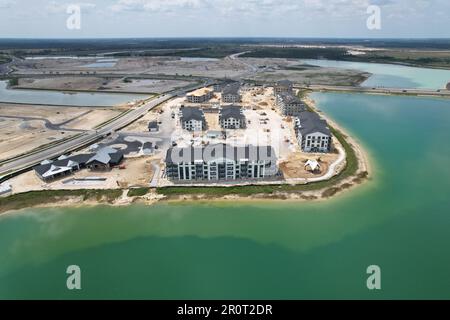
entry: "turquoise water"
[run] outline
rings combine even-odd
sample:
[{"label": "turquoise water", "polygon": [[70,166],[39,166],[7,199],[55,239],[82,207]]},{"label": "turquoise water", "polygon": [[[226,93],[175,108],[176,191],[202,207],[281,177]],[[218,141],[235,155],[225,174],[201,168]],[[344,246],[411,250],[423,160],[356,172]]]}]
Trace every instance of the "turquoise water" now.
[{"label": "turquoise water", "polygon": [[[0,298],[217,298],[287,299],[316,298],[357,298],[368,299],[391,298],[450,298],[450,143],[450,101],[435,99],[322,93],[313,95],[320,108],[355,135],[369,151],[374,166],[373,179],[363,186],[326,202],[197,205],[193,204],[59,209],[30,209],[20,213],[0,217]],[[82,271],[82,292],[69,292],[65,287],[67,265],[78,264]],[[369,292],[366,287],[366,268],[372,264],[380,265],[382,273],[382,291]]]},{"label": "turquoise water", "polygon": [[83,67],[90,68],[112,68],[116,66],[118,61],[120,61],[117,59],[99,59],[94,63],[88,64]]},{"label": "turquoise water", "polygon": [[307,59],[301,61],[302,63],[324,67],[351,69],[359,70],[373,74],[369,79],[362,84],[362,86],[373,87],[404,88],[436,89],[444,89],[450,81],[450,70],[429,69],[387,64],[351,62],[328,60],[321,60]]},{"label": "turquoise water", "polygon": [[59,105],[82,106],[111,106],[123,104],[132,101],[145,99],[149,97],[148,95],[138,94],[127,94],[105,93],[67,93],[54,91],[36,90],[16,90],[7,89],[7,82],[3,81],[0,81],[0,102],[22,103]]}]

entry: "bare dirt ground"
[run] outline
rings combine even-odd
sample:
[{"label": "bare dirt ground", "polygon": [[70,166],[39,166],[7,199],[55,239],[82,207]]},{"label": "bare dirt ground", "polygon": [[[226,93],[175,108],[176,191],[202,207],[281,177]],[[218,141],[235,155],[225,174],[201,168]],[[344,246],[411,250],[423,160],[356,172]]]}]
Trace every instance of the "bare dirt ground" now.
[{"label": "bare dirt ground", "polygon": [[248,71],[242,64],[229,59],[227,60],[203,61],[188,61],[175,57],[141,57],[139,58],[120,58],[114,67],[100,68],[87,68],[86,65],[96,62],[99,59],[84,59],[80,60],[72,59],[55,59],[29,60],[23,61],[16,66],[17,73],[24,73],[29,74],[45,72],[51,74],[57,73],[62,74],[67,73],[80,72],[100,75],[103,73],[127,73],[131,76],[134,74],[157,74],[195,76],[229,77],[238,76],[243,72]]},{"label": "bare dirt ground", "polygon": [[[0,103],[0,160],[5,160],[25,153],[53,142],[70,137],[79,133],[71,130],[90,130],[94,128],[98,125],[118,115],[122,112],[122,108],[86,108],[55,106],[17,105],[5,103]],[[46,120],[51,123],[46,125]]]},{"label": "bare dirt ground", "polygon": [[[273,147],[279,161],[287,161],[293,152],[300,152],[294,130],[294,125],[292,119],[282,116],[275,104],[273,88],[252,88],[245,88],[242,93],[242,104],[244,114],[247,122],[246,129],[232,130],[227,130],[227,135],[226,139],[212,139],[207,137],[205,131],[201,134],[197,133],[187,132],[177,123],[173,136],[179,146],[188,146],[192,144],[197,145],[224,143],[240,146],[244,145],[267,146]],[[208,125],[208,130],[222,130],[219,123],[217,113],[205,113],[205,117]]]},{"label": "bare dirt ground", "polygon": [[[195,60],[188,60],[176,57],[138,57],[134,58],[118,58],[115,66],[104,68],[87,68],[86,65],[97,62],[96,58],[79,60],[73,59],[57,59],[31,60],[22,61],[15,66],[16,73],[27,74],[43,73],[64,75],[66,73],[76,73],[89,74],[101,78],[101,74],[127,74],[131,77],[135,74],[150,74],[195,76],[217,78],[235,78],[270,81],[277,81],[283,79],[288,79],[301,84],[353,85],[361,82],[369,75],[353,70],[346,70],[305,66],[301,66],[298,59],[243,58],[236,59],[226,58],[209,61]],[[143,83],[126,84],[118,82],[104,83],[100,80],[92,80],[92,84],[83,86],[100,88],[104,86],[108,90],[123,90],[120,88],[142,88],[151,92],[159,92],[152,86],[155,84]],[[66,81],[68,87],[76,86]],[[178,83],[171,85],[178,86]]]},{"label": "bare dirt ground", "polygon": [[64,122],[74,118],[81,115],[88,110],[85,108],[71,107],[67,107],[43,106],[22,104],[20,105],[5,103],[0,103],[0,118],[2,115],[11,116],[22,116],[42,118],[46,119],[55,124]]},{"label": "bare dirt ground", "polygon": [[66,124],[64,128],[84,130],[90,130],[114,117],[119,115],[122,111],[110,109],[93,109],[92,111]]},{"label": "bare dirt ground", "polygon": [[[13,194],[41,190],[71,190],[91,188],[102,189],[113,189],[133,187],[147,187],[153,175],[153,171],[151,163],[154,159],[147,157],[141,157],[139,158],[128,158],[124,160],[123,165],[127,168],[122,170],[118,168],[114,168],[110,171],[102,172],[93,172],[87,169],[84,169],[71,175],[66,176],[52,182],[47,183],[38,178],[34,171],[27,172],[9,180],[13,190]],[[67,183],[68,180],[75,179],[82,179],[88,177],[106,178],[106,181],[93,184],[78,183],[76,184]]]},{"label": "bare dirt ground", "polygon": [[208,128],[208,130],[216,131],[220,131],[222,130],[218,117],[218,113],[205,113],[205,118],[207,122]]},{"label": "bare dirt ground", "polygon": [[43,121],[36,120],[30,121],[25,121],[13,119],[0,118],[0,160],[5,160],[25,153],[44,145],[66,138],[68,138],[76,134],[75,132],[58,131],[52,130],[46,128]]},{"label": "bare dirt ground", "polygon": [[[326,154],[308,154],[301,152],[296,152],[290,154],[286,160],[281,162],[279,166],[283,174],[286,179],[309,178],[316,178],[321,176],[328,172],[331,163],[335,162],[338,158],[338,154],[334,153]],[[314,160],[318,161],[320,165],[320,169],[316,172],[311,172],[304,167],[305,163],[309,160]]]},{"label": "bare dirt ground", "polygon": [[160,107],[158,107],[145,115],[145,116],[133,123],[126,128],[126,131],[135,132],[147,132],[149,131],[148,126],[149,122],[154,121],[158,121],[160,117],[160,112],[159,114]]},{"label": "bare dirt ground", "polygon": [[31,78],[20,79],[18,88],[34,89],[69,90],[101,91],[105,91],[145,93],[162,93],[186,86],[191,83],[187,81],[167,80],[137,79],[109,79],[98,77],[62,77],[58,78],[31,79]]},{"label": "bare dirt ground", "polygon": [[255,80],[276,82],[284,79],[288,79],[298,84],[309,85],[325,85],[347,86],[358,85],[362,82],[367,79],[368,75],[354,70],[347,70],[328,68],[314,68],[309,70],[277,70],[261,73],[249,79]]}]

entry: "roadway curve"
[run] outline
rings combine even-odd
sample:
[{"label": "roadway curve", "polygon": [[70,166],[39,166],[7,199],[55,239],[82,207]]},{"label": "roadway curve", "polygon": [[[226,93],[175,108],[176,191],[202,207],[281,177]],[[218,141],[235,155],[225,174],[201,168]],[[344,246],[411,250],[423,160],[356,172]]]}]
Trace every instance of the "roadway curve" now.
[{"label": "roadway curve", "polygon": [[196,86],[188,89],[179,90],[170,94],[163,95],[147,102],[140,107],[133,110],[112,121],[96,131],[91,131],[83,133],[75,137],[48,148],[32,153],[2,162],[0,166],[0,179],[12,173],[29,169],[47,159],[57,158],[61,155],[69,153],[89,145],[103,138],[112,133],[125,127],[138,119],[160,104],[178,96],[201,86]]},{"label": "roadway curve", "polygon": [[443,90],[421,89],[388,88],[368,87],[337,86],[317,85],[311,85],[306,87],[304,86],[295,86],[295,88],[300,89],[306,89],[314,91],[346,92],[349,93],[362,93],[390,95],[402,95],[425,96],[433,96],[450,98],[450,91],[442,89]]}]

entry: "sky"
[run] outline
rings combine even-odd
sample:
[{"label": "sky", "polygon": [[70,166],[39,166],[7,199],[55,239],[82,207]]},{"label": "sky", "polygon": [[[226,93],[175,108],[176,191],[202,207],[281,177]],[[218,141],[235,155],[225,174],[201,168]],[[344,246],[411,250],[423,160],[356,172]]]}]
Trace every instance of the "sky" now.
[{"label": "sky", "polygon": [[[292,37],[391,38],[450,38],[450,0],[444,0],[94,0],[73,1],[57,0],[0,0],[0,38],[72,38],[163,37]],[[366,20],[375,18],[380,28],[368,28]],[[70,15],[67,11],[72,4],[80,7],[80,16],[72,10]],[[366,11],[374,6],[380,9],[380,19],[372,15],[375,11]]]}]

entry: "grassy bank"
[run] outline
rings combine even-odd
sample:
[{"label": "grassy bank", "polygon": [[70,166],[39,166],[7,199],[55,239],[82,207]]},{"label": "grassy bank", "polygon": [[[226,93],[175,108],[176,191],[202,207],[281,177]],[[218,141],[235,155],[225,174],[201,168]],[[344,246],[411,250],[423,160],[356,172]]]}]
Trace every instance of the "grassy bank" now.
[{"label": "grassy bank", "polygon": [[350,177],[355,176],[354,183],[358,183],[363,179],[367,177],[367,172],[356,176],[358,170],[358,160],[354,149],[347,141],[345,135],[337,129],[330,127],[331,130],[336,139],[341,143],[346,152],[347,156],[346,166],[340,174],[326,181],[299,185],[282,185],[264,186],[260,185],[225,187],[172,187],[158,188],[157,193],[170,197],[175,197],[185,195],[200,195],[213,198],[230,195],[248,196],[262,194],[272,195],[278,193],[289,193],[307,191],[324,190],[323,197],[329,197],[343,189],[350,187],[352,185],[346,185],[339,187],[335,187],[342,181]]},{"label": "grassy bank", "polygon": [[122,190],[118,189],[114,190],[91,190],[87,189],[85,190],[58,190],[52,191],[48,190],[40,191],[36,191],[14,195],[0,199],[0,213],[13,210],[18,210],[46,204],[57,203],[68,201],[74,198],[78,198],[82,201],[95,201],[101,203],[111,203],[122,195]]},{"label": "grassy bank", "polygon": [[143,187],[144,188],[134,188],[129,190],[127,196],[130,197],[141,197],[149,193],[151,189]]}]

